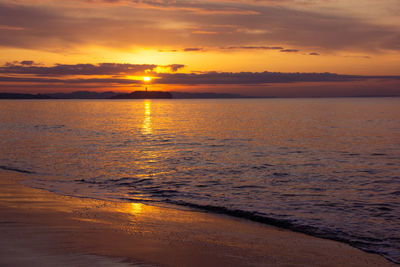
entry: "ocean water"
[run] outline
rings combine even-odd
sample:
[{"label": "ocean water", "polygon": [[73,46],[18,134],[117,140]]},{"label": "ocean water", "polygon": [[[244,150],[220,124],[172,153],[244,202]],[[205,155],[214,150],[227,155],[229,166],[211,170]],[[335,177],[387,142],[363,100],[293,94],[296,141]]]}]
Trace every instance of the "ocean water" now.
[{"label": "ocean water", "polygon": [[0,168],[26,173],[26,185],[75,196],[149,203],[172,203],[245,218],[318,236],[342,241],[364,250],[381,254],[393,261],[400,263],[400,98],[337,98],[333,99],[255,99],[179,100],[0,100]]}]

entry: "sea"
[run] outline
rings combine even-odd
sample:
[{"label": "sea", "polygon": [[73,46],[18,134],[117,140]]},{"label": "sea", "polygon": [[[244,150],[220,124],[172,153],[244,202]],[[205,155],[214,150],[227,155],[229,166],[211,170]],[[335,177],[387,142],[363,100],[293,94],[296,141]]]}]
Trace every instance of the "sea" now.
[{"label": "sea", "polygon": [[400,98],[316,98],[281,99],[268,99],[86,100],[0,100],[0,168],[22,173],[26,176],[25,185],[67,195],[116,201],[139,202],[154,205],[169,205],[230,215],[319,237],[341,241],[368,252],[377,253],[396,263],[400,263]]}]

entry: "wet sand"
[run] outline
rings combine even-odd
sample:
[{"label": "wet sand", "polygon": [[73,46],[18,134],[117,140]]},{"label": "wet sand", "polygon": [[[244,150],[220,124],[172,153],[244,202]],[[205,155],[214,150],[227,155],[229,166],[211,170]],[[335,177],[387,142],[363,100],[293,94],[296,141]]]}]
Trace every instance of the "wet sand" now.
[{"label": "wet sand", "polygon": [[24,178],[17,172],[0,170],[0,266],[225,266],[399,266],[378,255],[366,253],[343,243],[318,238],[236,218],[193,210],[183,210],[172,207],[158,207],[136,203],[123,203],[77,198],[59,195],[43,190],[29,188],[18,184]]}]

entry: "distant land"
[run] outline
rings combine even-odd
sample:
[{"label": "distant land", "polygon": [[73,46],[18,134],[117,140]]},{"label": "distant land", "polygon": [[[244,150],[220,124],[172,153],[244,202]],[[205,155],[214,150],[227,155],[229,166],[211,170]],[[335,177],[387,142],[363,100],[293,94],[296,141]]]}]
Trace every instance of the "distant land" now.
[{"label": "distant land", "polygon": [[250,97],[238,94],[218,93],[198,93],[176,92],[172,92],[150,91],[147,92],[143,91],[137,91],[130,93],[118,93],[110,91],[104,92],[76,91],[77,92],[65,93],[32,94],[10,93],[0,93],[0,99],[159,99],[157,98],[166,99],[202,99],[225,98],[250,98]]},{"label": "distant land", "polygon": [[27,94],[9,93],[0,93],[0,99],[51,99],[51,97],[47,95],[41,94]]},{"label": "distant land", "polygon": [[158,91],[136,91],[131,93],[125,94],[118,94],[110,98],[113,99],[171,99],[173,98],[172,94],[168,92]]},{"label": "distant land", "polygon": [[[278,98],[274,96],[265,97],[267,96],[258,97],[256,96],[247,96],[238,94],[222,93],[214,93],[210,92],[200,93],[178,92],[148,91],[137,91],[129,93],[120,93],[111,91],[101,92],[79,91],[68,93],[27,94],[23,93],[0,93],[0,99],[172,99],[222,99],[245,98]],[[352,96],[342,96],[343,97],[361,97],[365,98],[372,97],[400,97],[397,95],[356,95]],[[326,98],[318,96],[311,97],[306,98]],[[294,97],[286,97],[290,99]],[[342,97],[340,96],[334,96],[337,97]]]}]

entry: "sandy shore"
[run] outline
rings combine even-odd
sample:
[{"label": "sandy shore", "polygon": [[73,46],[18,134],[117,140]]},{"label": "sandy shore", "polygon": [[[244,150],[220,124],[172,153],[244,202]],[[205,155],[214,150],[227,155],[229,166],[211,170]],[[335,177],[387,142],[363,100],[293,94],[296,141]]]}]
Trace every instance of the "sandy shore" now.
[{"label": "sandy shore", "polygon": [[398,266],[377,255],[366,253],[342,243],[317,238],[239,219],[192,210],[180,210],[172,208],[163,208],[135,203],[119,203],[63,196],[42,190],[29,188],[19,184],[23,176],[15,172],[0,170],[0,266],[224,266]]}]

